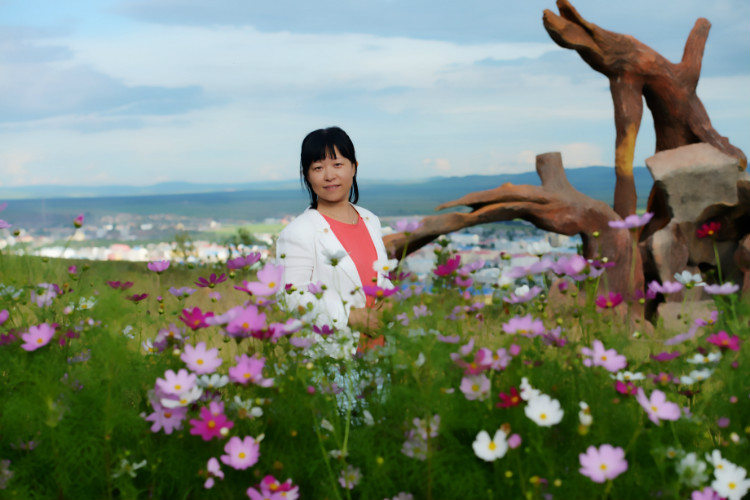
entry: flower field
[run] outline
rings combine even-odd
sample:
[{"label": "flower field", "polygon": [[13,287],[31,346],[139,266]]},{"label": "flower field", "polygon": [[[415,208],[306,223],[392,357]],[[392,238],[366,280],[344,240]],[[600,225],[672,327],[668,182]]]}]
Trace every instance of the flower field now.
[{"label": "flower field", "polygon": [[653,284],[638,298],[609,294],[602,263],[575,256],[540,256],[538,262],[498,274],[481,261],[463,264],[447,245],[436,246],[437,267],[422,281],[389,263],[375,263],[389,272],[396,291],[367,287],[367,293],[384,302],[380,346],[353,331],[322,324],[309,307],[286,311],[293,294],[325,294],[319,283],[303,291],[283,287],[279,264],[250,254],[220,264],[194,267],[168,262],[136,263],[68,262],[0,253],[0,498],[35,499],[200,499],[537,499],[744,498],[750,487],[750,388],[749,305],[733,286],[709,286],[715,301],[705,314],[684,303],[680,329],[632,322],[633,311],[643,303],[684,288],[698,288],[714,277],[677,275],[674,282]]}]

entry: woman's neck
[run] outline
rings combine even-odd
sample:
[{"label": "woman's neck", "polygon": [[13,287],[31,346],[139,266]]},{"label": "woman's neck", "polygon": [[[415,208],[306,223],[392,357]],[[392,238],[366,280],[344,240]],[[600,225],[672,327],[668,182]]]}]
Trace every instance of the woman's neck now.
[{"label": "woman's neck", "polygon": [[330,218],[344,223],[353,224],[357,222],[358,218],[358,213],[348,201],[347,202],[334,204],[318,204],[317,209],[320,213]]}]

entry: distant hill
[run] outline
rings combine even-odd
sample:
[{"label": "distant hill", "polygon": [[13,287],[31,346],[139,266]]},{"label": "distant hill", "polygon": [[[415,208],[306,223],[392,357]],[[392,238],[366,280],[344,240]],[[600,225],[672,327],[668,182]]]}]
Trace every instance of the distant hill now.
[{"label": "distant hill", "polygon": [[[270,181],[265,183],[245,184],[216,184],[164,183],[146,187],[123,187],[119,186],[81,187],[40,186],[24,188],[2,188],[0,194],[13,190],[15,196],[0,197],[9,201],[7,209],[0,216],[15,226],[26,227],[47,227],[69,223],[76,214],[83,213],[90,217],[128,213],[141,215],[168,214],[179,216],[209,218],[222,221],[256,221],[300,212],[307,204],[307,194],[302,189],[298,181]],[[360,202],[383,217],[434,213],[434,206],[458,198],[470,192],[491,189],[506,183],[540,185],[540,181],[535,172],[486,176],[440,177],[417,181],[390,183],[365,179],[360,180]],[[566,170],[569,181],[577,190],[611,205],[614,191],[614,172],[612,167],[587,167]],[[646,167],[636,167],[634,173],[640,206],[644,206],[652,184],[652,179]],[[21,199],[21,194],[34,197]]]}]

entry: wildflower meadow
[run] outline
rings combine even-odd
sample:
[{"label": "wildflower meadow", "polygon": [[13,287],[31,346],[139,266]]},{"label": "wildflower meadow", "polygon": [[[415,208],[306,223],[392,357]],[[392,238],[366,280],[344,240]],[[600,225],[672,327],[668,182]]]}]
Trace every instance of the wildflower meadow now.
[{"label": "wildflower meadow", "polygon": [[[389,275],[393,288],[366,287],[382,309],[382,327],[365,335],[315,317],[314,299],[331,292],[321,283],[299,291],[280,282],[282,263],[250,253],[219,263],[196,265],[165,261],[145,263],[67,261],[17,255],[5,248],[0,258],[0,498],[19,499],[377,499],[741,499],[750,489],[750,377],[750,307],[737,288],[715,276],[680,274],[670,283],[655,283],[631,298],[609,292],[604,268],[608,263],[575,255],[541,255],[531,264],[501,269],[480,261],[464,262],[446,242],[435,246],[436,266],[427,276],[417,277],[395,260],[375,263],[379,271]],[[704,311],[686,300],[678,327],[631,321],[637,307],[684,287],[711,293],[711,307]],[[295,294],[308,294],[311,306],[288,307]]]}]

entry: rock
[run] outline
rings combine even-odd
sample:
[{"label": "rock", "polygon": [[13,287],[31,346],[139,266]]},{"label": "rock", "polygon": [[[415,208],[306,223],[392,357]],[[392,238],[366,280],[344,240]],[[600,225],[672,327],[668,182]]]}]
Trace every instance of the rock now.
[{"label": "rock", "polygon": [[[707,318],[711,311],[715,310],[715,305],[713,300],[702,300],[698,301],[690,301],[687,303],[667,302],[659,304],[658,309],[658,315],[662,322],[663,327],[667,332],[674,333],[686,333],[697,318]],[[694,289],[687,293],[693,293],[698,290]]]}]

